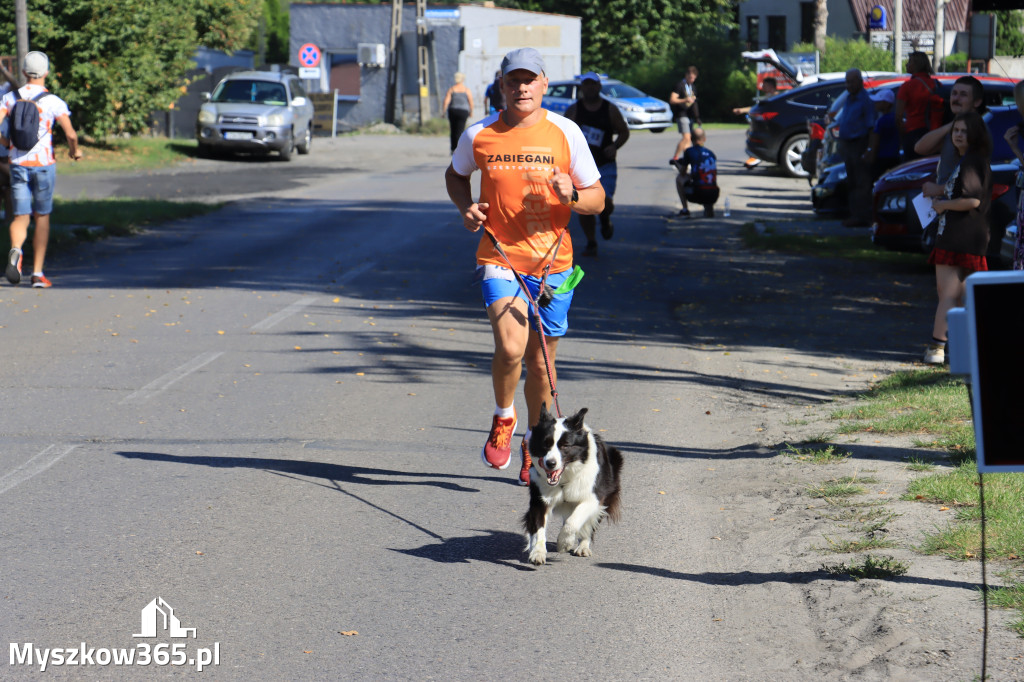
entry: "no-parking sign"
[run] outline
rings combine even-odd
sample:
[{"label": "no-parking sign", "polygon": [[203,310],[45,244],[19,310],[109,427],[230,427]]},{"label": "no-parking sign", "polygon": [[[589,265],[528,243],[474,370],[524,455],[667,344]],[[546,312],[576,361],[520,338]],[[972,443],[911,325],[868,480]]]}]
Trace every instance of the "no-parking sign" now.
[{"label": "no-parking sign", "polygon": [[321,59],[321,51],[317,45],[310,43],[306,43],[299,48],[298,54],[298,58],[300,66],[310,68],[317,67]]}]

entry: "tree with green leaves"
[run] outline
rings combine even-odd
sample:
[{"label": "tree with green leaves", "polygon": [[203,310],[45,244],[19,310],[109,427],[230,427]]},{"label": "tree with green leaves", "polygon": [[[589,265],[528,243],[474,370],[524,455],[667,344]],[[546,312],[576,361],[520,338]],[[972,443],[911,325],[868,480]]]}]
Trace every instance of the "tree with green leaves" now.
[{"label": "tree with green leaves", "polygon": [[611,74],[620,73],[646,61],[662,59],[696,37],[723,34],[731,28],[733,0],[506,0],[501,6],[578,16],[582,18],[581,35],[583,68],[605,71]]},{"label": "tree with green leaves", "polygon": [[[171,107],[184,91],[186,73],[195,66],[192,58],[198,45],[233,51],[246,45],[258,19],[261,0],[177,0],[172,7],[160,0],[33,0],[27,8],[31,49],[46,52],[51,61],[47,87],[68,102],[76,128],[93,137],[102,138],[113,134],[138,133],[147,129],[150,113]],[[14,54],[14,0],[0,0],[0,16],[10,17],[7,31],[0,31],[0,48],[7,54]]]},{"label": "tree with green leaves", "polygon": [[1020,10],[1005,10],[995,12],[996,18],[996,54],[1017,57],[1024,56],[1024,13]]}]

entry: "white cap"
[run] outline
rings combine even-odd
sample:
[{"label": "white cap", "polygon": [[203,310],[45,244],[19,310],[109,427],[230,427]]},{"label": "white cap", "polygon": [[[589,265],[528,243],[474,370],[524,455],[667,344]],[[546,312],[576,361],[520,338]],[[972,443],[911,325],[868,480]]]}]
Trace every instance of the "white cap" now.
[{"label": "white cap", "polygon": [[895,102],[895,93],[893,89],[889,88],[889,89],[880,90],[870,95],[872,100],[876,102],[886,102],[892,104]]},{"label": "white cap", "polygon": [[24,61],[23,71],[30,77],[39,78],[45,76],[49,70],[49,62],[47,57],[43,52],[33,51],[27,54]]}]

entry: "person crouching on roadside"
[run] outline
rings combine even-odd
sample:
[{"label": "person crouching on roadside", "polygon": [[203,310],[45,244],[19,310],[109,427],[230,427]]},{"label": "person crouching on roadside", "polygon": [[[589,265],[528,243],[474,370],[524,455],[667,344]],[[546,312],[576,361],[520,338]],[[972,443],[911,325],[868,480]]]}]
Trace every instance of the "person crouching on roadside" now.
[{"label": "person crouching on roadside", "polygon": [[674,162],[679,172],[676,178],[676,188],[683,207],[678,216],[689,218],[690,214],[688,201],[703,205],[705,217],[714,217],[714,204],[718,200],[720,191],[717,185],[717,156],[705,146],[706,134],[703,128],[697,128],[692,135],[693,145],[687,148],[680,159]]},{"label": "person crouching on roadside", "polygon": [[992,183],[990,165],[992,143],[988,129],[981,115],[974,111],[958,114],[951,125],[950,138],[957,153],[957,163],[947,181],[942,196],[933,198],[932,206],[939,215],[936,242],[928,262],[935,265],[938,302],[933,325],[932,338],[926,349],[923,361],[928,364],[940,364],[944,363],[948,328],[946,316],[949,310],[964,303],[965,288],[964,281],[973,272],[988,270],[985,256],[989,241],[988,215]]}]

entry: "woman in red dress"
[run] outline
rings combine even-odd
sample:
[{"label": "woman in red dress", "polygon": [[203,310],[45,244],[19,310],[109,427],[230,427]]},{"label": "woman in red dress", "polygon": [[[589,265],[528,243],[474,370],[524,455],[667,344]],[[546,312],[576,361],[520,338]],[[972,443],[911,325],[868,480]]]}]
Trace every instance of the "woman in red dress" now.
[{"label": "woman in red dress", "polygon": [[958,164],[946,183],[943,196],[934,198],[932,206],[939,215],[936,243],[928,262],[935,265],[938,302],[934,320],[932,339],[925,353],[924,362],[930,364],[944,363],[947,334],[946,314],[953,307],[963,305],[965,292],[964,281],[971,273],[988,269],[985,257],[989,240],[988,212],[991,198],[991,179],[990,160],[992,144],[989,132],[981,115],[975,112],[966,112],[958,115],[954,120],[950,134],[952,143],[959,155]]}]

